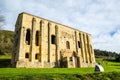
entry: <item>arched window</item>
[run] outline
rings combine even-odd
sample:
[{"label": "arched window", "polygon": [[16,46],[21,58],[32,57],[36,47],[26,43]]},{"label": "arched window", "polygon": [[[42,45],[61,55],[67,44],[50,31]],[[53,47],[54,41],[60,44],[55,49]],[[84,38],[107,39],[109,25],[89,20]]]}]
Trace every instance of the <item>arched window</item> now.
[{"label": "arched window", "polygon": [[38,59],[38,54],[35,54],[35,59]]},{"label": "arched window", "polygon": [[39,46],[39,33],[41,32],[37,31],[36,32],[35,42],[36,46]]},{"label": "arched window", "polygon": [[26,53],[25,56],[25,58],[29,58],[29,53]]},{"label": "arched window", "polygon": [[70,49],[70,45],[69,41],[66,41],[66,48],[69,49]]},{"label": "arched window", "polygon": [[51,35],[51,44],[55,44],[56,40],[56,39],[55,35]]},{"label": "arched window", "polygon": [[81,48],[80,43],[80,41],[78,41],[78,48]]},{"label": "arched window", "polygon": [[30,45],[30,29],[27,29],[26,38],[26,44]]}]

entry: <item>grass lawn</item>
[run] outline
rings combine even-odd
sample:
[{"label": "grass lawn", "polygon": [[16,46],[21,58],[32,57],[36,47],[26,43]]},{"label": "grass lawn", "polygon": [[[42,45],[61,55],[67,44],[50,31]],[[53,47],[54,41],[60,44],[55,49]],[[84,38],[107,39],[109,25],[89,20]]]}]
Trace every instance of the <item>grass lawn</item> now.
[{"label": "grass lawn", "polygon": [[21,73],[28,74],[35,74],[40,73],[44,74],[48,73],[49,74],[54,73],[63,74],[61,73],[67,74],[65,73],[70,74],[74,74],[79,73],[80,74],[93,73],[94,72],[94,68],[0,68],[0,75],[1,73],[4,74],[9,74],[10,73],[17,74],[15,73],[20,74],[18,73],[23,74]]},{"label": "grass lawn", "polygon": [[[49,79],[47,79],[47,77],[51,78],[52,77],[52,79],[50,79],[51,80],[70,80],[67,78],[70,78],[72,80],[79,80],[81,79],[77,79],[76,76],[77,75],[81,76],[82,75],[90,74],[94,74],[94,68],[0,68],[0,79],[3,78],[3,79],[5,78],[9,80],[9,79],[13,80],[11,79],[17,79],[22,78],[22,80],[35,80],[33,78],[35,78],[35,79],[36,80],[37,80],[36,77],[39,80],[49,80]],[[114,72],[118,72],[117,74],[119,73],[120,75],[120,62],[113,62],[107,61],[103,61],[103,59],[95,59],[100,62],[103,67],[104,67],[105,73]],[[0,60],[5,59],[6,59],[10,60],[10,56],[0,56]],[[86,79],[86,77],[84,78],[87,80],[92,80],[90,79]],[[56,78],[60,78],[58,79],[53,79],[54,78],[56,77]],[[28,78],[32,77],[31,78],[33,79],[27,79]],[[0,64],[1,66],[1,61]],[[24,77],[25,79],[23,79]]]},{"label": "grass lawn", "polygon": [[[114,69],[112,68],[114,67],[109,67],[104,69],[108,69],[103,73],[94,73],[94,68],[0,68],[0,80],[2,79],[5,80],[120,80],[120,69],[118,69],[118,71]],[[113,71],[115,70],[116,72]]]},{"label": "grass lawn", "polygon": [[12,75],[14,76],[15,75],[24,75],[22,74],[27,75],[44,74],[80,74],[93,73],[94,72],[94,68],[0,68],[0,76],[4,76],[5,75],[9,77]]},{"label": "grass lawn", "polygon": [[11,56],[7,55],[9,56],[1,55],[0,54],[0,59],[11,59]]},{"label": "grass lawn", "polygon": [[103,58],[96,58],[96,62],[102,63],[101,64],[104,68],[105,72],[114,72],[112,71],[120,72],[120,62],[108,61],[104,61]]},{"label": "grass lawn", "polygon": [[[35,74],[50,74],[54,73],[57,74],[55,73],[60,74],[81,74],[94,73],[94,68],[0,68],[0,75],[6,75],[7,74],[9,76],[8,74],[17,75],[28,74],[32,74],[30,75]],[[120,63],[118,62],[103,62],[102,64],[104,68],[105,72],[120,72]]]}]

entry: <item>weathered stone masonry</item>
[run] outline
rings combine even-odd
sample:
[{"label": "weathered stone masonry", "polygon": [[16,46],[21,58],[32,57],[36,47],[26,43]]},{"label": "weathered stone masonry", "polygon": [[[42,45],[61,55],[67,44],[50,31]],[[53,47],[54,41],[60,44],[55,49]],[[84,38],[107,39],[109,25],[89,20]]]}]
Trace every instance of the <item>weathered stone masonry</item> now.
[{"label": "weathered stone masonry", "polygon": [[58,23],[48,20],[26,13],[22,13],[20,14],[19,14],[15,27],[15,39],[14,48],[12,56],[12,63],[13,67],[17,67],[36,68],[45,68],[64,67],[68,68],[85,67],[93,67],[95,64],[95,60],[93,48],[91,39],[91,35],[87,33],[74,29]]}]

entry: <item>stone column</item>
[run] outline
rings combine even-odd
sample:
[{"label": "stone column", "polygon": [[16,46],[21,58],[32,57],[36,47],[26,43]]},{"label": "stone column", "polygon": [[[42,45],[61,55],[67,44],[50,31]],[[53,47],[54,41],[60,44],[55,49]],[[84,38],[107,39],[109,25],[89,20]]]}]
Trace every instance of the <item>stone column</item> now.
[{"label": "stone column", "polygon": [[80,56],[80,54],[78,54],[78,41],[77,35],[78,35],[76,31],[75,32],[75,37],[76,49],[76,55],[77,53],[76,57],[75,55],[76,59],[77,64],[76,62],[77,66],[75,67],[80,67],[81,63],[80,64],[80,59],[77,59],[78,56]]},{"label": "stone column", "polygon": [[43,47],[44,39],[43,40],[44,36],[44,23],[41,19],[40,24],[40,56],[39,61],[42,62],[43,62],[43,57],[42,59],[43,53],[43,49],[44,45]]},{"label": "stone column", "polygon": [[40,35],[40,29],[39,27],[38,38],[38,44],[39,48],[38,57],[38,61],[40,61],[40,56],[41,58],[40,53],[40,46],[41,48],[40,43],[41,38]]},{"label": "stone column", "polygon": [[57,67],[60,67],[60,55],[59,51],[60,53],[59,46],[59,28],[56,24],[55,28],[56,40],[56,57]]},{"label": "stone column", "polygon": [[51,41],[51,29],[50,31],[51,27],[50,29],[51,25],[52,24],[48,23],[48,62],[50,62],[50,57],[51,47],[50,49],[51,45],[50,47]]},{"label": "stone column", "polygon": [[29,59],[33,62],[35,59],[35,38],[36,28],[35,30],[36,24],[36,19],[34,17],[32,20],[32,25],[31,38],[31,46],[30,44],[31,48],[30,57],[32,59]]},{"label": "stone column", "polygon": [[92,55],[91,53],[92,58],[92,62],[95,63],[95,56],[94,51],[91,45],[91,51]]},{"label": "stone column", "polygon": [[81,38],[81,54],[83,54],[83,58],[82,56],[83,60],[82,63],[85,62],[86,62],[85,55],[86,57],[85,52],[84,40],[82,32],[80,36]]},{"label": "stone column", "polygon": [[[19,48],[18,60],[24,60],[25,58],[25,53],[22,52],[26,52],[24,50],[24,36],[25,38],[24,33],[24,27],[22,27],[21,26],[20,31],[19,35],[20,33],[20,38],[18,40],[18,42],[20,44],[16,44],[20,47]],[[20,41],[19,40],[20,39]]]},{"label": "stone column", "polygon": [[89,63],[88,57],[88,53],[87,44],[86,34],[84,34],[84,38],[85,50],[86,58],[86,62]]},{"label": "stone column", "polygon": [[[81,33],[79,33],[80,46],[80,50],[81,54],[80,57],[79,55],[80,61],[83,61],[83,55],[82,42]],[[82,64],[81,65],[82,62],[80,62],[80,63],[80,67]]]},{"label": "stone column", "polygon": [[87,34],[87,46],[89,57],[89,62],[91,63],[92,62],[91,57],[90,44],[89,34],[88,36]]},{"label": "stone column", "polygon": [[95,58],[94,51],[92,43],[92,39],[91,36],[89,36],[90,40],[90,46],[91,58],[92,62],[95,63]]},{"label": "stone column", "polygon": [[80,61],[79,66],[80,67],[84,66],[81,64],[84,62],[83,49],[83,45],[81,33],[79,33],[80,46],[80,48],[81,56],[77,57],[79,58],[79,63]]},{"label": "stone column", "polygon": [[23,53],[25,59],[25,56],[26,51],[25,51],[26,47],[25,48],[26,44],[26,39],[25,41],[26,37],[26,31],[25,27],[21,27],[23,28],[23,50],[21,50],[25,52],[24,55]]},{"label": "stone column", "polygon": [[78,48],[77,37],[77,32],[75,30],[75,38],[76,48],[76,52],[78,56]]},{"label": "stone column", "polygon": [[90,60],[89,57],[90,59],[89,52],[89,46],[88,35],[86,33],[86,45],[87,57],[88,62],[89,64]]}]

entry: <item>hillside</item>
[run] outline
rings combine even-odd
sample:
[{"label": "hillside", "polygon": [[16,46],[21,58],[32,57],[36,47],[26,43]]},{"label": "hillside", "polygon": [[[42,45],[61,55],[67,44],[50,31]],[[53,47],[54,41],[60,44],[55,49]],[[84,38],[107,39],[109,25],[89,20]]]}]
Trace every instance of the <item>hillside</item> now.
[{"label": "hillside", "polygon": [[0,55],[11,55],[12,51],[13,43],[14,32],[13,31],[1,30],[0,31]]}]

